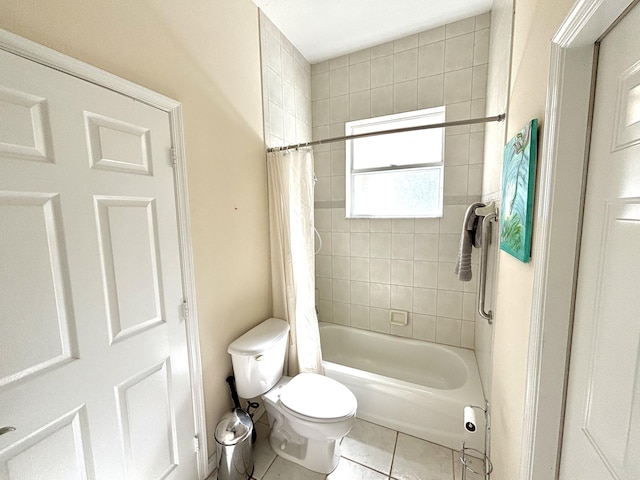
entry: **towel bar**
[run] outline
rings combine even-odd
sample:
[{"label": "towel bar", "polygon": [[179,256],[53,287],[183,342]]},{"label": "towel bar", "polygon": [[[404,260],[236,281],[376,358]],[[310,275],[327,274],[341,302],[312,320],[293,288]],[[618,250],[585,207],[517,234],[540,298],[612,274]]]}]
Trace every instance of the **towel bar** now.
[{"label": "towel bar", "polygon": [[476,209],[476,215],[483,217],[482,224],[482,242],[480,264],[480,270],[478,299],[478,312],[481,317],[487,320],[489,324],[492,324],[492,319],[493,315],[491,309],[487,312],[485,308],[487,264],[488,249],[491,238],[491,223],[497,221],[498,217],[498,209],[493,201],[492,203],[484,207],[480,207]]}]

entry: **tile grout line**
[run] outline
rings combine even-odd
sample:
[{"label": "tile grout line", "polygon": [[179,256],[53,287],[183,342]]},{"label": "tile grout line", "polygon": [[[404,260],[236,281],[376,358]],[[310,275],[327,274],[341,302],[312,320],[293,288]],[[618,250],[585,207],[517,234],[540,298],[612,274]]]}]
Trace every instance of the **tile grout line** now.
[{"label": "tile grout line", "polygon": [[391,465],[389,471],[389,479],[393,478],[391,477],[395,460],[399,438],[400,431],[396,431],[396,439],[395,441],[394,448],[392,456],[392,460]]},{"label": "tile grout line", "polygon": [[[275,453],[274,457],[269,464],[269,465],[265,470],[264,474],[262,476],[263,479],[266,476],[270,469],[273,465],[278,457],[277,453],[276,455]],[[256,478],[256,480],[260,480],[258,479]]]},{"label": "tile grout line", "polygon": [[341,456],[341,459],[344,459],[355,464],[363,467],[367,469],[383,475],[391,475],[386,473],[375,468],[360,462],[351,459],[347,457]]}]

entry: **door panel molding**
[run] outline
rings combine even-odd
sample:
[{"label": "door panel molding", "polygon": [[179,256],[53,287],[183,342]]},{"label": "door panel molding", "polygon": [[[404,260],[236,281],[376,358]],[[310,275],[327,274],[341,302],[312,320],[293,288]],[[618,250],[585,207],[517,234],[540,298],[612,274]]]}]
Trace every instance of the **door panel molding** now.
[{"label": "door panel molding", "polygon": [[[612,142],[612,151],[621,150],[636,145],[640,143],[640,108],[638,108],[640,101],[640,61],[628,68],[618,80],[618,92],[616,102],[615,127]],[[632,105],[636,107],[630,111],[628,107]]]},{"label": "door panel molding", "polygon": [[[168,113],[170,120],[174,162],[174,175],[176,194],[176,202],[184,300],[188,306],[188,314],[184,318],[187,334],[192,400],[197,437],[204,440],[206,436],[201,358],[199,344],[198,319],[191,232],[191,225],[188,198],[187,180],[182,111],[182,107],[180,103],[170,98],[93,66],[4,30],[0,29],[0,49],[121,94]],[[199,477],[203,479],[209,474],[207,442],[201,440],[197,455]]]},{"label": "door panel molding", "polygon": [[[0,139],[0,152],[18,158],[43,162],[53,162],[50,140],[50,130],[46,99],[9,89],[4,87],[0,87],[0,100],[7,106],[12,105],[14,112],[8,114],[20,120],[15,122],[15,126],[22,126],[26,131],[23,135],[29,138],[31,144],[26,145],[20,141],[27,138],[17,139]],[[24,110],[23,115],[16,115],[16,110]]]},{"label": "door panel molding", "polygon": [[[85,118],[85,127],[91,167],[109,170],[149,175],[153,175],[152,163],[150,155],[151,149],[150,134],[149,130],[126,122],[90,112],[84,112]],[[118,158],[109,158],[105,151],[109,147],[108,142],[112,143],[112,149],[118,149],[115,136],[123,142],[129,136],[129,143],[133,142],[136,150],[136,161],[128,161],[122,157]],[[111,132],[111,139],[105,138],[107,132]]]},{"label": "door panel molding", "polygon": [[[156,223],[155,199],[139,197],[114,197],[94,196],[94,203],[98,233],[98,240],[102,270],[104,295],[107,311],[110,345],[167,321],[163,306],[161,272]],[[121,286],[119,279],[126,279],[127,275],[118,275],[118,265],[136,265],[132,270],[136,272],[136,289],[127,283]],[[114,248],[114,240],[122,247],[124,243],[131,245],[125,258],[119,259],[113,254],[120,248]],[[142,218],[137,222],[127,223],[124,219],[118,222],[118,217],[130,217],[134,215]],[[131,230],[131,223],[142,227],[139,231]],[[153,298],[152,302],[142,305],[143,298]],[[139,295],[139,288],[144,288],[146,295]],[[136,291],[132,297],[129,290]],[[118,215],[118,210],[124,210],[122,214]],[[134,243],[139,243],[134,249]]]},{"label": "door panel molding", "polygon": [[[14,469],[16,474],[26,476],[33,472],[33,465],[40,467],[44,470],[50,469],[54,471],[61,463],[67,467],[73,466],[77,480],[85,480],[95,478],[93,462],[88,431],[85,405],[81,405],[55,419],[32,433],[28,436],[0,451],[0,468],[8,472]],[[56,461],[56,465],[51,464]]]},{"label": "door panel molding", "polygon": [[[27,360],[15,370],[7,370],[9,363],[0,363],[0,388],[5,388],[15,382],[24,381],[44,372],[78,358],[78,347],[67,265],[59,195],[54,193],[0,191],[0,223],[4,228],[12,226],[17,228],[7,230],[0,248],[11,253],[3,259],[4,277],[2,283],[9,290],[4,292],[12,300],[0,310],[8,324],[1,330],[5,340],[16,357]],[[4,275],[18,268],[31,269],[37,279],[26,284],[15,277],[9,278]],[[34,349],[20,341],[20,336],[25,334],[38,341],[40,348]],[[31,235],[25,236],[26,229],[18,228],[18,219],[31,225]],[[37,304],[32,301],[38,297]]]},{"label": "door panel molding", "polygon": [[[633,320],[636,312],[627,309],[617,310],[617,306],[635,304],[635,294],[640,286],[640,281],[634,274],[633,266],[640,265],[640,253],[633,248],[640,243],[640,198],[619,198],[614,201],[607,201],[604,208],[605,213],[602,223],[602,237],[598,249],[601,253],[598,265],[592,308],[588,308],[593,328],[590,340],[591,347],[588,357],[587,388],[584,394],[585,409],[582,415],[582,432],[587,438],[591,447],[611,473],[613,478],[631,478],[632,466],[637,456],[630,446],[637,445],[638,432],[635,426],[634,404],[640,387],[637,380],[640,369],[640,346],[637,341],[640,328]],[[630,274],[626,276],[624,288],[605,279],[610,278],[613,272],[628,269]],[[605,349],[608,345],[615,344],[617,349],[608,353]],[[615,310],[617,315],[606,315]],[[612,408],[612,399],[615,399],[615,408]]]},{"label": "door panel molding", "polygon": [[[126,461],[127,475],[131,478],[152,478],[165,479],[178,465],[178,454],[175,405],[171,403],[171,365],[170,358],[166,358],[158,364],[148,368],[123,382],[115,388],[118,404],[119,424]],[[166,420],[160,423],[158,431],[149,432],[148,417],[162,418]],[[149,449],[149,437],[154,439],[153,448]],[[158,448],[165,454],[158,458]]]}]

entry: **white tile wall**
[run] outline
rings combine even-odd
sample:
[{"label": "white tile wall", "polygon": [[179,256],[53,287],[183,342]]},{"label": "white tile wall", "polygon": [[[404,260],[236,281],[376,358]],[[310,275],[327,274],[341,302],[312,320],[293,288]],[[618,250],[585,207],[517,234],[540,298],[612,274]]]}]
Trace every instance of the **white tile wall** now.
[{"label": "white tile wall", "polygon": [[[312,117],[312,91],[323,94],[321,85],[313,85],[311,66],[290,42],[260,10],[260,35],[262,62],[263,99],[265,138],[266,147],[280,146],[310,141],[312,137],[312,125],[316,122]],[[316,114],[322,115],[321,111]]]},{"label": "white tile wall", "polygon": [[[482,192],[484,125],[455,127],[447,129],[445,151],[444,216],[440,219],[345,219],[344,203],[345,173],[344,142],[314,148],[317,174],[315,224],[323,239],[322,253],[316,256],[316,285],[320,320],[474,349],[475,282],[460,283],[453,272],[456,259],[462,220],[468,203],[479,199]],[[344,122],[352,120],[446,104],[448,121],[484,116],[488,68],[490,15],[487,13],[310,66],[310,97],[313,101],[313,139],[344,135]],[[388,313],[391,308],[409,311],[409,323],[406,327],[390,326]],[[473,256],[474,274],[477,274],[477,254]]]}]

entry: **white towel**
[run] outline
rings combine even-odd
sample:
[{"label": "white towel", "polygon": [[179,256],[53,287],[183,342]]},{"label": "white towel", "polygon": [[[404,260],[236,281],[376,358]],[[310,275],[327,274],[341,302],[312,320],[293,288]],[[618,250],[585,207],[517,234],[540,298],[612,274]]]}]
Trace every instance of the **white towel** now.
[{"label": "white towel", "polygon": [[471,258],[472,247],[479,247],[482,241],[481,234],[481,221],[475,213],[476,208],[487,206],[483,203],[479,202],[475,202],[469,206],[465,214],[463,222],[459,250],[455,271],[460,281],[469,281],[472,279]]}]

